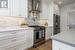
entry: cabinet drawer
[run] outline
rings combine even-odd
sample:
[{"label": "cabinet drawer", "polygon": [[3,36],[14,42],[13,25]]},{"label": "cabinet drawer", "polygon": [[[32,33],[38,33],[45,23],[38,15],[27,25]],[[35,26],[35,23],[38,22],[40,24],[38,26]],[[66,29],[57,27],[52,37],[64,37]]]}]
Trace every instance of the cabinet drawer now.
[{"label": "cabinet drawer", "polygon": [[16,46],[21,45],[23,45],[25,42],[25,40],[19,40],[21,41],[17,41],[12,43],[7,44],[3,46],[0,46],[0,50],[13,50],[11,49],[15,50],[14,49],[18,50],[15,48],[19,48]]},{"label": "cabinet drawer", "polygon": [[17,38],[21,37],[25,37],[25,34],[15,34],[17,35],[13,35],[16,36]]},{"label": "cabinet drawer", "polygon": [[0,41],[9,39],[17,37],[13,35],[4,35],[0,37]]},{"label": "cabinet drawer", "polygon": [[11,34],[5,34],[0,36],[0,41],[10,39],[17,37],[17,38],[21,37],[25,37],[25,34],[20,34],[22,33],[18,34],[17,32],[17,34],[14,32],[9,33]]},{"label": "cabinet drawer", "polygon": [[19,45],[16,46],[16,50],[25,50],[27,47],[25,40],[24,42],[19,44]]},{"label": "cabinet drawer", "polygon": [[12,44],[11,46],[11,44],[7,44],[7,45],[2,46],[1,45],[0,50],[12,50],[16,49],[16,45]]},{"label": "cabinet drawer", "polygon": [[18,50],[14,47],[12,48],[4,49],[7,50]]},{"label": "cabinet drawer", "polygon": [[28,30],[20,30],[16,31],[16,34],[26,34],[26,31]]},{"label": "cabinet drawer", "polygon": [[7,32],[0,32],[0,41],[3,40],[9,39],[15,37],[16,33],[17,32],[11,31]]},{"label": "cabinet drawer", "polygon": [[2,50],[16,50],[16,47],[11,47],[9,48],[5,48]]},{"label": "cabinet drawer", "polygon": [[7,31],[5,32],[0,32],[0,35],[4,35],[7,34],[5,35],[15,34],[17,32],[15,31]]},{"label": "cabinet drawer", "polygon": [[11,39],[1,40],[0,42],[0,46],[1,46],[14,42],[18,40],[15,38]]},{"label": "cabinet drawer", "polygon": [[1,40],[0,43],[1,46],[4,45],[12,43],[18,41],[25,40],[25,37],[15,37],[13,38],[8,39],[4,40]]}]

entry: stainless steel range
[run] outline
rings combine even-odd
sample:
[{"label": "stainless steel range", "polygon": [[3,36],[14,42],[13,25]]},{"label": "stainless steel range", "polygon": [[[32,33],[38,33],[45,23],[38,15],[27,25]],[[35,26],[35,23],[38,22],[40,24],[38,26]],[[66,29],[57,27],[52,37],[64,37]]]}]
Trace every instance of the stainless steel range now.
[{"label": "stainless steel range", "polygon": [[32,47],[36,47],[44,43],[45,41],[45,27],[43,26],[30,26],[28,27],[33,27],[34,29],[34,46]]}]

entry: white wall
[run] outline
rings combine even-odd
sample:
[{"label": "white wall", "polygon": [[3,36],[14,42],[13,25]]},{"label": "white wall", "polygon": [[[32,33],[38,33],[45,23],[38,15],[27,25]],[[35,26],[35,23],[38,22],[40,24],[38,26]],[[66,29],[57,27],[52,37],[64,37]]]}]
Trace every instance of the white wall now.
[{"label": "white wall", "polygon": [[75,11],[75,3],[67,5],[66,5],[61,8],[61,31],[64,31],[69,29],[70,28],[66,25],[69,25],[69,19],[71,18],[68,18],[72,16],[73,15],[69,16],[69,14],[70,12]]}]

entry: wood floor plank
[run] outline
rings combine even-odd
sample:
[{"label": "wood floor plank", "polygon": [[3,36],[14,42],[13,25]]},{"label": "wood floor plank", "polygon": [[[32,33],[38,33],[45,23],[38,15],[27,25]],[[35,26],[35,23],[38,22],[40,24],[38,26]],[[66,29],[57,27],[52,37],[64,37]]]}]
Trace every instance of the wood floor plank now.
[{"label": "wood floor plank", "polygon": [[52,50],[52,40],[50,40],[45,43],[41,45],[36,48],[27,49],[30,50]]}]

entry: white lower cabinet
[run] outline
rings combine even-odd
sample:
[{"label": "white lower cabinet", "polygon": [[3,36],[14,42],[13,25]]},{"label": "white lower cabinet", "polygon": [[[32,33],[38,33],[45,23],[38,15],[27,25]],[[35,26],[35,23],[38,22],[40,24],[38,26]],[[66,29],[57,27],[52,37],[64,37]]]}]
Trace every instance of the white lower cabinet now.
[{"label": "white lower cabinet", "polygon": [[7,48],[4,50],[16,50],[16,47],[9,47],[11,48]]},{"label": "white lower cabinet", "polygon": [[26,36],[26,47],[28,48],[32,46],[33,44],[33,33],[32,35],[33,31],[31,30],[26,32],[31,32],[28,34],[29,33],[25,34],[29,36]]},{"label": "white lower cabinet", "polygon": [[64,43],[54,40],[53,41],[52,50],[75,50],[75,47],[73,47]]},{"label": "white lower cabinet", "polygon": [[46,27],[46,37],[45,35],[46,38],[44,39],[48,40],[51,39],[52,33],[52,27]]},{"label": "white lower cabinet", "polygon": [[[0,50],[24,50],[28,48],[33,46],[33,30],[32,29],[23,29],[23,30],[12,31],[10,32],[8,31],[8,33],[7,33],[8,35],[3,36],[3,39],[2,38],[0,38]],[[7,36],[8,38],[6,38]],[[5,32],[4,32],[5,33]],[[12,32],[12,33],[11,32]],[[10,34],[10,35],[9,35]],[[0,35],[1,36],[1,35]]]}]

